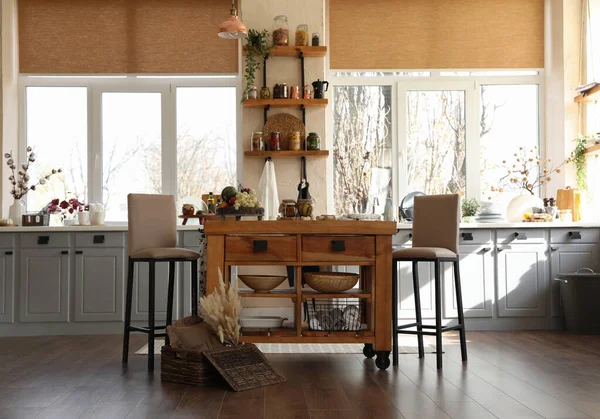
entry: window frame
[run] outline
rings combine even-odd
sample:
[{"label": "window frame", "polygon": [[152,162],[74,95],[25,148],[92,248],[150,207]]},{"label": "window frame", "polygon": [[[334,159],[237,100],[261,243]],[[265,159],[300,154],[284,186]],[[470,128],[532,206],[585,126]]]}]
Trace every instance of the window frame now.
[{"label": "window frame", "polygon": [[[442,75],[442,72],[465,72],[502,71],[503,69],[479,69],[409,70],[393,69],[385,72],[413,72],[415,75],[384,75],[379,77],[351,76],[333,76],[333,73],[344,72],[367,72],[372,71],[383,72],[380,70],[337,70],[328,72],[328,78],[332,87],[349,85],[364,86],[392,86],[392,102],[396,109],[392,111],[392,205],[396,209],[407,190],[406,180],[406,136],[401,133],[406,132],[406,90],[465,90],[466,143],[467,167],[465,196],[479,199],[481,191],[479,150],[480,146],[479,129],[479,117],[481,103],[479,91],[482,85],[538,85],[538,143],[541,155],[546,156],[544,124],[545,116],[544,69],[504,69],[508,71],[534,71],[538,74],[524,75],[487,75],[483,76],[463,75]],[[333,160],[330,156],[331,162],[327,178],[328,185],[327,196],[327,205],[328,213],[335,213]],[[327,132],[333,132],[333,105],[328,110],[326,118]],[[430,76],[416,75],[420,72],[430,72]],[[333,148],[333,133],[330,138],[329,148]]]},{"label": "window frame", "polygon": [[[46,76],[24,75],[19,76],[19,114],[18,159],[25,155],[27,144],[27,99],[26,88],[31,87],[81,87],[87,89],[87,141],[88,153],[87,157],[88,191],[87,202],[103,202],[102,93],[161,93],[161,177],[163,194],[177,195],[177,88],[228,87],[236,88],[236,103],[241,101],[242,79],[238,74],[225,75],[179,76],[151,75],[79,76],[75,75],[63,76]],[[243,178],[243,149],[241,141],[242,125],[242,113],[240,107],[236,105],[236,177],[241,183]],[[110,225],[125,225],[125,221],[106,220]]]}]

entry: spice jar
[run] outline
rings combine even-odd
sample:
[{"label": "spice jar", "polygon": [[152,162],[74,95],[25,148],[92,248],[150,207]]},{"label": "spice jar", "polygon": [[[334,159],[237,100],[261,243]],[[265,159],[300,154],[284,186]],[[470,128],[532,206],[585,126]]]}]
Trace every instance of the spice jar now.
[{"label": "spice jar", "polygon": [[292,202],[285,202],[284,207],[284,216],[287,218],[294,218],[296,215],[296,204],[293,200]]},{"label": "spice jar", "polygon": [[274,18],[273,39],[273,45],[278,46],[287,46],[289,43],[289,36],[288,21],[286,15],[279,15]]},{"label": "spice jar", "polygon": [[300,132],[299,131],[295,131],[290,135],[289,140],[289,146],[290,150],[295,151],[299,151],[301,148]]},{"label": "spice jar", "polygon": [[319,46],[320,44],[320,38],[318,33],[313,33],[312,36],[312,46]]},{"label": "spice jar", "polygon": [[271,132],[270,143],[270,150],[273,151],[279,151],[280,149],[280,132]]},{"label": "spice jar", "polygon": [[297,86],[291,86],[290,91],[290,99],[300,99],[300,88]]},{"label": "spice jar", "polygon": [[260,98],[263,99],[270,99],[271,97],[271,93],[268,87],[265,86],[261,88],[260,94]]},{"label": "spice jar", "polygon": [[265,146],[262,132],[254,132],[252,133],[251,142],[251,150],[256,151],[261,151],[265,149]]},{"label": "spice jar", "polygon": [[248,99],[257,99],[258,95],[258,92],[256,87],[253,86],[249,88],[248,93]]},{"label": "spice jar", "polygon": [[289,98],[289,92],[288,87],[286,83],[283,83],[279,86],[281,86],[281,94],[280,98],[285,99]]},{"label": "spice jar", "polygon": [[304,24],[301,24],[297,26],[295,34],[295,46],[307,46],[308,44],[308,25]]},{"label": "spice jar", "polygon": [[304,86],[303,99],[311,99],[311,89],[309,85],[306,85]]},{"label": "spice jar", "polygon": [[307,146],[307,150],[320,150],[320,146],[321,140],[319,134],[315,132],[310,132],[306,140]]}]

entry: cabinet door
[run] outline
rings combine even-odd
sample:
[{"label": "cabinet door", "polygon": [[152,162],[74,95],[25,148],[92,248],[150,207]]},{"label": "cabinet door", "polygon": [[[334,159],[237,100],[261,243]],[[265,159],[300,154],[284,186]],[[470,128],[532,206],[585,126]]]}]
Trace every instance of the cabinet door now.
[{"label": "cabinet door", "polygon": [[546,312],[547,286],[547,280],[545,260],[545,245],[514,245],[510,246],[500,245],[497,251],[498,271],[498,313],[500,317],[531,317],[544,316]]},{"label": "cabinet door", "polygon": [[[415,319],[414,291],[412,275],[412,262],[400,262],[398,269],[399,286],[398,289],[399,294],[398,303],[398,317],[402,319]],[[420,295],[422,314],[423,318],[435,318],[435,300],[434,267],[433,263],[424,262],[420,262],[418,266],[419,272]]]},{"label": "cabinet door", "polygon": [[[464,313],[465,317],[493,317],[494,285],[494,259],[491,245],[460,245],[460,263],[461,285]],[[457,312],[456,297],[453,272],[453,264],[446,262],[444,272],[444,318],[457,318]]]},{"label": "cabinet door", "polygon": [[[182,297],[181,301],[182,305],[182,310],[183,317],[190,316],[191,314],[191,263],[187,262],[182,263],[178,263],[178,271],[182,272],[180,284],[181,288],[180,287]],[[199,247],[186,247],[187,249],[192,250],[197,252],[201,251]],[[200,286],[199,288],[199,298],[203,297],[200,293]],[[236,277],[236,276],[232,271],[232,277]],[[233,270],[237,267],[232,267]]]},{"label": "cabinet door", "polygon": [[12,323],[14,320],[13,304],[14,300],[14,259],[13,250],[7,250],[0,250],[0,323]]},{"label": "cabinet door", "polygon": [[78,250],[76,254],[75,270],[75,321],[123,321],[123,292],[124,270],[124,248],[87,248]]},{"label": "cabinet door", "polygon": [[[135,263],[133,295],[132,314],[132,320],[141,321],[147,320],[148,316],[148,295],[149,263],[145,262]],[[168,283],[168,272],[169,262],[156,263],[155,302],[155,321],[166,319]],[[175,281],[174,302],[174,315],[173,319],[177,319],[176,315],[178,308],[178,290],[177,281]]]},{"label": "cabinet door", "polygon": [[560,273],[572,273],[583,267],[590,268],[597,272],[600,270],[600,245],[596,244],[558,244],[552,246],[550,251],[551,269],[550,283],[551,285],[551,311],[553,316],[563,316],[562,304],[560,298],[560,284],[553,279]]},{"label": "cabinet door", "polygon": [[67,250],[55,249],[22,249],[20,260],[20,322],[67,322],[69,318],[69,286],[70,278],[69,255],[61,253]]}]

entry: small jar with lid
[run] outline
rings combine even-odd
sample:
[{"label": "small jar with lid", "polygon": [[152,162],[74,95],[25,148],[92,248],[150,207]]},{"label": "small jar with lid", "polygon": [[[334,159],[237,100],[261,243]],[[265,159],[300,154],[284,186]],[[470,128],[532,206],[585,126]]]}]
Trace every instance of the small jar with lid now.
[{"label": "small jar with lid", "polygon": [[280,132],[271,132],[270,137],[270,151],[280,151]]},{"label": "small jar with lid", "polygon": [[295,131],[290,135],[289,140],[289,149],[293,151],[299,151],[301,148],[301,144],[300,133],[299,131]]},{"label": "small jar with lid", "polygon": [[263,99],[270,99],[271,97],[271,93],[269,88],[265,86],[263,86],[260,91],[260,98]]},{"label": "small jar with lid", "polygon": [[315,132],[310,132],[306,140],[306,146],[307,150],[320,150],[321,144],[321,140],[319,134]]},{"label": "small jar with lid", "polygon": [[263,151],[265,148],[264,140],[262,132],[254,132],[252,133],[251,142],[251,150],[256,151]]},{"label": "small jar with lid", "polygon": [[248,99],[257,99],[258,97],[258,91],[256,87],[254,86],[253,86],[248,89]]},{"label": "small jar with lid", "polygon": [[312,46],[320,46],[320,37],[318,33],[313,33],[312,36]]},{"label": "small jar with lid", "polygon": [[304,24],[299,24],[296,29],[295,36],[295,46],[308,46],[308,25]]},{"label": "small jar with lid", "polygon": [[273,35],[273,45],[278,46],[285,46],[289,45],[289,29],[287,17],[284,15],[279,15],[274,18]]},{"label": "small jar with lid", "polygon": [[290,202],[285,202],[284,205],[284,211],[283,213],[286,218],[294,218],[296,215],[296,202],[292,201]]}]

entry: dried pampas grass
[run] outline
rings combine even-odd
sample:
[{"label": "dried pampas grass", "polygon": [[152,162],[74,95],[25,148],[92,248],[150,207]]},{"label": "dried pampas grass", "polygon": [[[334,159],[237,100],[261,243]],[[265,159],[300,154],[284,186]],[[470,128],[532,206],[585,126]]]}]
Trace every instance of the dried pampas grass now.
[{"label": "dried pampas grass", "polygon": [[201,298],[199,302],[199,309],[204,321],[210,325],[214,329],[222,343],[238,346],[241,326],[240,321],[241,303],[241,299],[237,291],[237,287],[232,287],[231,284],[225,285],[221,271],[219,268],[218,272],[220,288],[212,293]]}]

